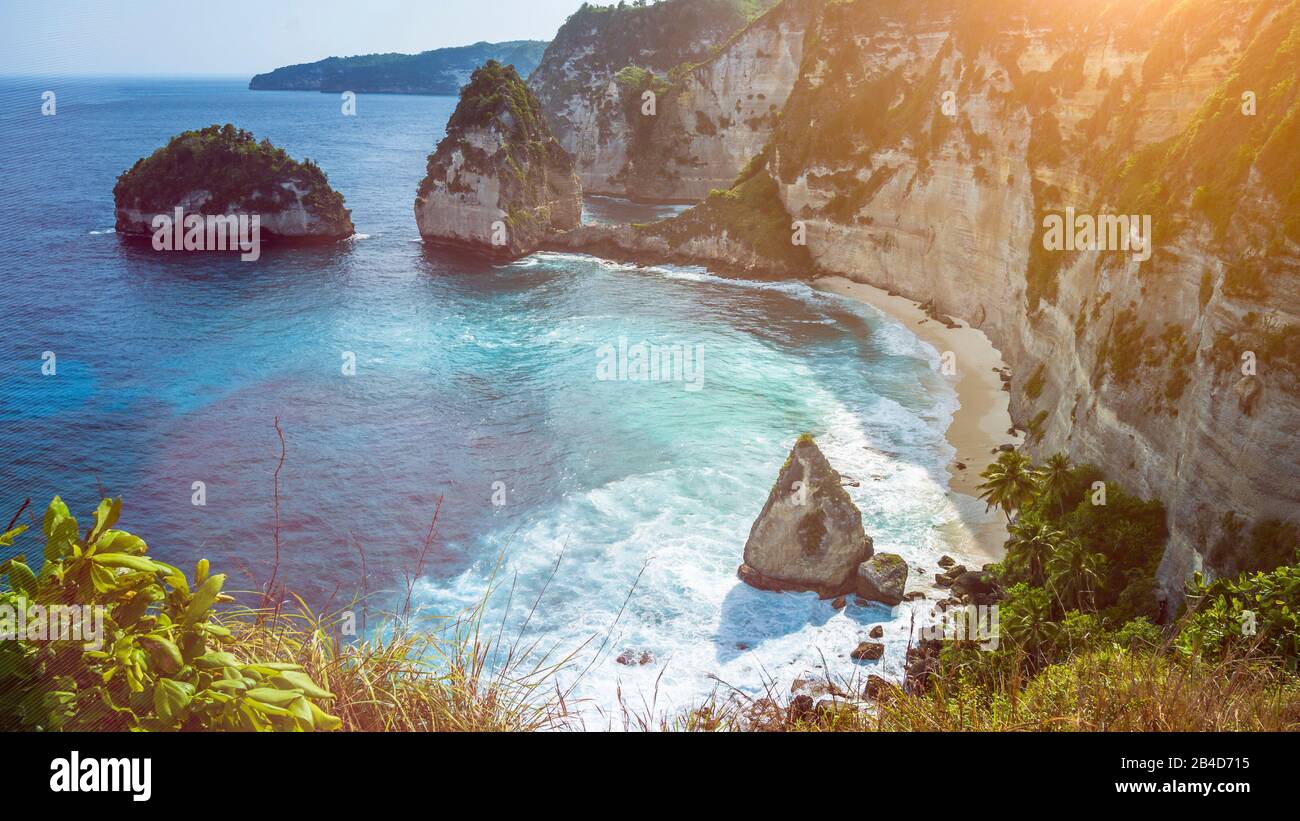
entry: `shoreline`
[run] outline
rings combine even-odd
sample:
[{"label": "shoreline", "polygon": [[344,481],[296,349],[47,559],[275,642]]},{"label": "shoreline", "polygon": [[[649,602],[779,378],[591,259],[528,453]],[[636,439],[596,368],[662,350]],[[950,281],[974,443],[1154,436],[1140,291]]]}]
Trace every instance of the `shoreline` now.
[{"label": "shoreline", "polygon": [[[1005,518],[997,510],[983,515],[984,502],[978,499],[979,472],[994,458],[992,451],[1004,444],[1020,445],[1024,435],[1007,433],[1012,424],[1009,412],[1010,393],[1004,390],[998,370],[1006,366],[1001,355],[981,331],[954,317],[959,328],[949,328],[928,316],[916,301],[840,275],[818,276],[812,283],[815,288],[873,306],[940,351],[951,351],[956,354],[957,376],[954,385],[959,403],[944,437],[957,452],[948,466],[948,493],[975,499],[958,506],[963,512],[959,520],[938,529],[954,551],[998,562],[1003,556],[1007,531]],[[979,516],[965,514],[967,508],[980,512]]]}]

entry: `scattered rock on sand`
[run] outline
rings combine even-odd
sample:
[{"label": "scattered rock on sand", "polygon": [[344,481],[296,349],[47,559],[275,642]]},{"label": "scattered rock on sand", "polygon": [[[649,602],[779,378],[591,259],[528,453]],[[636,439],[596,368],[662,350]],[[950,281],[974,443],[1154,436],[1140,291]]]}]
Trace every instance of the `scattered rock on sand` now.
[{"label": "scattered rock on sand", "polygon": [[958,577],[967,572],[967,568],[963,565],[957,564],[947,569],[944,573],[936,574],[935,579],[936,586],[943,587],[950,587]]},{"label": "scattered rock on sand", "polygon": [[878,660],[883,656],[885,648],[885,644],[878,642],[867,642],[863,641],[850,653],[852,660]]},{"label": "scattered rock on sand", "polygon": [[874,601],[878,601],[890,606],[895,606],[901,602],[908,573],[907,565],[901,557],[892,553],[880,553],[860,564],[857,569],[857,594],[863,598]]}]

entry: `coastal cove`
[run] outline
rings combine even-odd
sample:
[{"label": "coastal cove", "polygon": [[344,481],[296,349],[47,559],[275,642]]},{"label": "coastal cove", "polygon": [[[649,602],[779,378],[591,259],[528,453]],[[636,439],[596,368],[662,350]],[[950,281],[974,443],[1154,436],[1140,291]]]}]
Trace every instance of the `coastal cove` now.
[{"label": "coastal cove", "polygon": [[[518,628],[537,599],[529,636],[562,655],[579,648],[577,697],[591,704],[595,723],[617,709],[619,693],[664,712],[696,703],[723,682],[749,693],[761,692],[769,675],[785,690],[799,676],[900,678],[911,611],[851,602],[841,611],[811,594],[772,594],[745,588],[734,575],[747,534],[794,439],[810,431],[844,479],[878,551],[899,553],[912,569],[907,589],[929,591],[942,554],[974,567],[998,557],[1006,523],[972,496],[975,475],[1010,436],[998,354],[978,330],[944,328],[907,301],[846,280],[760,280],[719,275],[699,266],[623,264],[579,253],[541,252],[506,264],[421,243],[409,204],[455,98],[366,96],[361,117],[340,117],[334,100],[314,92],[253,93],[233,81],[106,81],[72,83],[53,123],[19,106],[35,89],[12,80],[0,86],[4,150],[23,171],[3,181],[6,263],[26,271],[0,300],[18,320],[5,340],[0,442],[22,458],[0,468],[3,500],[63,495],[78,512],[95,504],[101,490],[125,498],[123,521],[161,559],[189,567],[201,556],[231,570],[234,590],[254,590],[271,563],[278,419],[286,438],[279,513],[287,584],[317,606],[364,589],[376,611],[393,606],[441,498],[433,551],[413,590],[418,616],[431,626],[477,603],[494,583],[517,589],[489,600],[488,622]],[[116,175],[175,133],[229,119],[320,165],[347,199],[358,234],[338,247],[264,249],[259,260],[151,254],[114,237],[111,189]],[[600,350],[624,340],[702,351],[700,387],[597,379]],[[585,203],[584,221],[645,220],[671,209],[596,197]],[[848,653],[874,624],[884,625],[885,658],[860,665]],[[60,158],[96,133],[107,147],[71,169]],[[41,351],[58,354],[58,376],[41,377]],[[957,352],[958,377],[939,373],[941,352]],[[356,377],[340,374],[340,358],[355,355]],[[206,486],[206,505],[191,503],[196,480]]]}]

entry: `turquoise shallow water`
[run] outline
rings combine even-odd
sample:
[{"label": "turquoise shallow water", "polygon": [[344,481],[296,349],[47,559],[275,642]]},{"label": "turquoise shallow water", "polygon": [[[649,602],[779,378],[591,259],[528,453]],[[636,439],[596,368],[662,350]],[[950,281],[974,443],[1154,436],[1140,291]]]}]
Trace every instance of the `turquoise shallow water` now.
[{"label": "turquoise shallow water", "polygon": [[[488,617],[516,629],[537,595],[542,597],[524,635],[565,653],[581,646],[577,696],[608,712],[619,698],[665,710],[688,703],[724,681],[748,691],[829,665],[837,676],[855,669],[846,656],[868,624],[893,618],[883,607],[834,610],[814,597],[765,594],[740,586],[734,576],[745,538],[795,437],[811,430],[837,468],[860,483],[849,489],[879,550],[894,550],[923,565],[943,549],[933,528],[956,517],[942,470],[952,452],[942,437],[956,400],[931,348],[873,310],[793,283],[725,279],[699,269],[624,266],[581,255],[539,254],[504,266],[421,244],[410,209],[424,163],[455,103],[451,98],[362,96],[356,118],[342,116],[331,94],[248,91],[236,80],[0,81],[0,148],[12,168],[1,178],[0,405],[0,510],[59,494],[87,514],[102,492],[125,497],[123,526],[144,536],[159,556],[186,565],[205,555],[248,590],[266,579],[272,555],[273,475],[280,451],[273,420],[279,417],[287,445],[281,479],[282,579],[316,605],[378,590],[376,608],[391,604],[417,559],[437,499],[443,499],[434,542],[413,596],[421,615],[450,614],[479,600],[493,575],[515,593],[494,598]],[[111,231],[114,176],[182,130],[228,120],[318,163],[348,200],[360,236],[334,249],[265,250],[256,264],[225,257],[162,255],[123,246]],[[677,381],[600,380],[601,352],[622,339],[702,351],[700,390]],[[593,199],[589,219],[647,217],[669,209]],[[900,616],[890,626],[885,672],[897,671],[907,633]],[[56,117],[40,117],[40,92],[49,86],[60,94]],[[644,666],[616,662],[625,649],[655,658]],[[57,375],[40,375],[44,351],[57,354]],[[206,483],[207,505],[191,504],[194,481]],[[356,354],[356,376],[341,374],[343,352]]]}]

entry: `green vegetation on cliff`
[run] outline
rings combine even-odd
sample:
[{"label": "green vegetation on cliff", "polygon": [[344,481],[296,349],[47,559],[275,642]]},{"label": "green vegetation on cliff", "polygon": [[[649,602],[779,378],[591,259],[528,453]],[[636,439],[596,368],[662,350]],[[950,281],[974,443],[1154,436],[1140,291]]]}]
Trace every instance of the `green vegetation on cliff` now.
[{"label": "green vegetation on cliff", "polygon": [[[464,155],[466,169],[481,174],[493,173],[490,165],[498,159],[460,142],[466,129],[494,130],[502,135],[504,158],[508,171],[502,188],[524,190],[531,185],[530,179],[544,179],[528,173],[530,169],[571,169],[571,161],[553,137],[542,114],[540,104],[513,66],[489,61],[474,71],[469,84],[462,89],[460,100],[447,125],[447,135],[427,160],[426,175],[418,190],[417,201],[427,196],[435,180],[443,178],[450,157],[443,145],[459,147]],[[511,222],[526,221],[527,217],[521,213],[510,217]],[[537,198],[545,197],[545,192],[537,191]]]},{"label": "green vegetation on cliff", "polygon": [[358,93],[396,93],[454,95],[458,93],[464,76],[489,59],[512,65],[525,77],[537,67],[549,43],[543,41],[521,40],[496,43],[479,42],[468,46],[437,49],[416,54],[385,53],[342,58],[332,57],[311,63],[292,65],[254,76],[248,86],[254,90],[318,90],[324,92],[352,91]]},{"label": "green vegetation on cliff", "polygon": [[794,230],[791,218],[780,199],[776,182],[759,163],[754,163],[732,188],[714,190],[704,201],[672,219],[636,226],[638,231],[667,240],[672,248],[680,248],[692,241],[721,241],[725,238],[733,247],[762,261],[770,270],[806,276],[816,269],[807,247],[792,242]]},{"label": "green vegetation on cliff", "polygon": [[292,186],[303,192],[301,201],[309,212],[324,221],[350,224],[350,212],[344,206],[344,197],[330,187],[326,174],[310,159],[298,162],[265,139],[257,141],[251,133],[227,123],[181,133],[151,155],[139,160],[119,177],[113,191],[116,207],[150,213],[167,213],[196,191],[207,191],[211,196],[202,207],[204,213],[224,214],[232,205],[249,212],[273,212],[292,204],[297,196],[285,186]]},{"label": "green vegetation on cliff", "polygon": [[[570,158],[551,133],[536,97],[513,67],[490,61],[474,72],[448,122],[446,134],[427,159],[426,174],[418,187],[415,203],[416,217],[423,236],[495,246],[512,255],[530,252],[549,232],[576,227],[581,217],[581,187]],[[504,212],[507,235],[504,243],[489,237],[487,219],[467,234],[448,216],[464,206],[487,209],[487,213]],[[483,186],[483,180],[495,181],[496,186]]]}]

